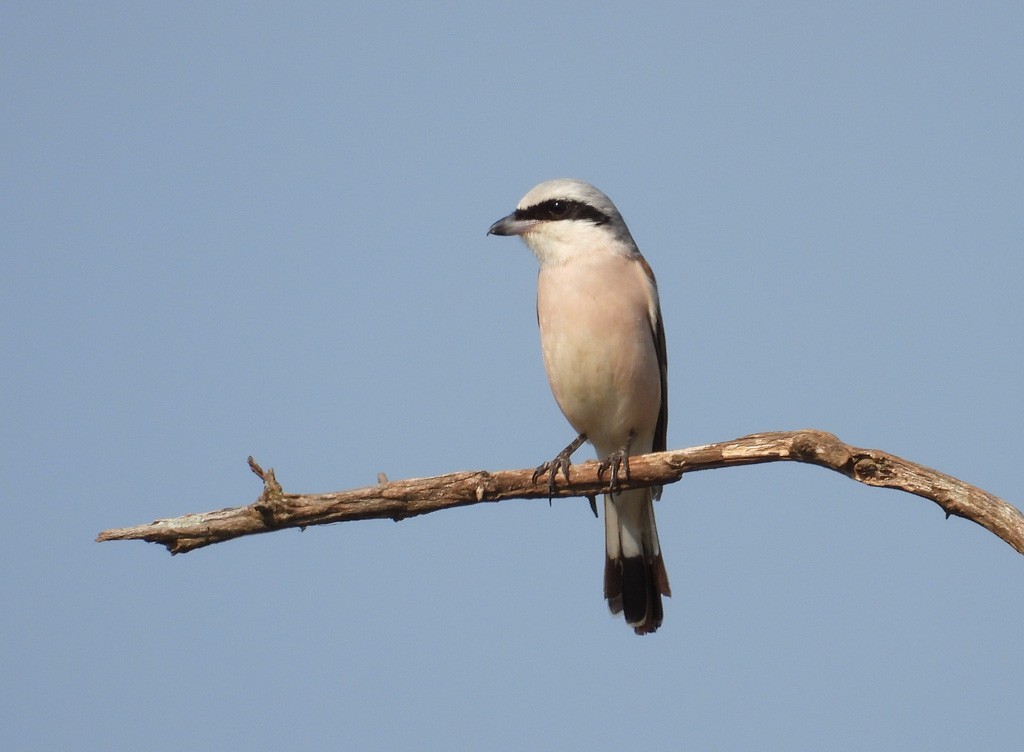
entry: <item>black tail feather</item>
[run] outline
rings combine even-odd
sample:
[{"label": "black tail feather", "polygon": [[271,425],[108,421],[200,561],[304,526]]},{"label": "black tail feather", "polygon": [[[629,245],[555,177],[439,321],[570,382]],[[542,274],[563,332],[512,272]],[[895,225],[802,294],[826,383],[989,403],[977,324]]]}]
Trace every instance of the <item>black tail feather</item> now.
[{"label": "black tail feather", "polygon": [[652,561],[638,557],[615,559],[606,559],[605,576],[605,596],[613,614],[623,613],[626,621],[638,635],[655,632],[662,623],[664,614],[661,596],[671,595],[663,562],[659,554]]}]

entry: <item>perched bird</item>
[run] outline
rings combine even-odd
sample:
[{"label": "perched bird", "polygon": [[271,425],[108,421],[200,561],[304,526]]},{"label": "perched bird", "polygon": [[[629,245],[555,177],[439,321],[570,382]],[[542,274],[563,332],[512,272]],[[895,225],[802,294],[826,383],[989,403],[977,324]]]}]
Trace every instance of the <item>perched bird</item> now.
[{"label": "perched bird", "polygon": [[615,205],[597,188],[575,179],[554,179],[537,185],[522,198],[514,212],[491,225],[488,235],[519,235],[539,260],[537,312],[545,370],[557,404],[579,436],[555,458],[536,469],[535,478],[546,472],[552,490],[560,469],[567,480],[571,454],[586,440],[595,447],[603,472],[611,470],[609,490],[604,499],[606,539],[604,593],[613,614],[622,613],[638,635],[653,632],[663,623],[662,595],[671,595],[658,538],[652,500],[660,497],[661,488],[617,491],[619,466],[624,465],[628,476],[628,456],[666,450],[667,408],[667,365],[665,339],[655,278]]}]

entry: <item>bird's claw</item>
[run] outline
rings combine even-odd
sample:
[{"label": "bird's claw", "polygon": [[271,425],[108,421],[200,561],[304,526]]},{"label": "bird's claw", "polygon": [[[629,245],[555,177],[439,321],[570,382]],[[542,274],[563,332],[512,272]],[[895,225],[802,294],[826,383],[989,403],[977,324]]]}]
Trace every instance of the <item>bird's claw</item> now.
[{"label": "bird's claw", "polygon": [[608,493],[614,493],[619,487],[619,473],[620,467],[624,468],[626,481],[630,479],[629,462],[629,456],[620,449],[607,457],[599,463],[597,472],[599,480],[603,479],[604,473],[610,471],[609,484]]},{"label": "bird's claw", "polygon": [[598,479],[602,480],[605,472],[610,472],[608,493],[613,493],[619,489],[619,473],[620,467],[624,468],[626,481],[630,480],[629,452],[634,434],[631,432],[624,446],[606,457],[599,463],[597,471]]},{"label": "bird's claw", "polygon": [[536,483],[539,478],[544,474],[548,474],[548,482],[549,504],[553,497],[555,489],[557,476],[560,471],[568,484],[569,480],[569,468],[571,464],[570,455],[564,450],[554,458],[542,464],[535,469],[532,476],[532,482]]},{"label": "bird's claw", "polygon": [[555,490],[556,480],[559,470],[569,484],[569,469],[571,462],[571,456],[586,440],[586,434],[581,434],[551,460],[537,467],[532,476],[532,482],[536,483],[543,474],[548,473],[548,497],[550,506]]}]

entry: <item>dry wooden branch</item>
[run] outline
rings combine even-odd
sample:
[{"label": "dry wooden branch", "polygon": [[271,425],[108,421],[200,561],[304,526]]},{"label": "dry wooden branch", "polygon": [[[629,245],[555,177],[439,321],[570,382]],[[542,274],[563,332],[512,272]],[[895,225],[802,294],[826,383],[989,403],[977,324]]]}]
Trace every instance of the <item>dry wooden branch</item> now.
[{"label": "dry wooden branch", "polygon": [[[448,508],[509,499],[548,498],[546,478],[533,482],[533,469],[461,472],[427,478],[390,481],[381,473],[377,486],[323,494],[285,494],[271,469],[264,471],[249,457],[250,468],[265,482],[260,497],[250,505],[155,521],[149,524],[102,531],[96,540],[143,540],[164,545],[174,555],[238,537],[282,529],[354,520],[385,518],[399,520]],[[955,515],[979,523],[1024,555],[1024,514],[996,496],[947,475],[881,451],[848,446],[829,433],[813,430],[754,434],[731,441],[630,458],[630,478],[620,479],[622,489],[666,484],[678,481],[686,472],[778,461],[796,461],[822,466],[869,485],[901,490],[935,501],[948,516]],[[570,467],[571,483],[559,482],[554,497],[592,496],[605,490],[607,482],[597,478],[597,463],[592,461]]]}]

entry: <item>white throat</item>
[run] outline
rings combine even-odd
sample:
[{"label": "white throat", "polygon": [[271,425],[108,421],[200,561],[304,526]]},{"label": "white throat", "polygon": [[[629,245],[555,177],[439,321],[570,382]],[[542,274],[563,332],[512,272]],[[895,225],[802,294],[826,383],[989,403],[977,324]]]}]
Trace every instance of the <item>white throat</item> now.
[{"label": "white throat", "polygon": [[616,257],[631,257],[639,253],[627,230],[625,239],[607,225],[598,225],[583,221],[546,223],[523,235],[522,239],[538,259],[542,267],[554,267],[572,263],[595,261]]}]

